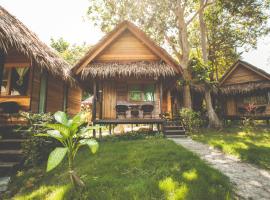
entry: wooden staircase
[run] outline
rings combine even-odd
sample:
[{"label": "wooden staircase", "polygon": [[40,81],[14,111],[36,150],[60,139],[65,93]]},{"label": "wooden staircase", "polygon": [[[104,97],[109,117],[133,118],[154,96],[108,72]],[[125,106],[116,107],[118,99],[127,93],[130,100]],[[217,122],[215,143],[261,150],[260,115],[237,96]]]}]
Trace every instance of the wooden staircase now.
[{"label": "wooden staircase", "polygon": [[175,120],[170,120],[172,121],[165,121],[163,124],[163,131],[164,135],[168,138],[177,138],[186,137],[186,132],[183,126],[180,122]]},{"label": "wooden staircase", "polygon": [[0,137],[1,135],[0,142],[0,177],[6,176],[10,176],[11,175],[18,170],[18,168],[23,160],[22,144],[25,140],[20,133],[16,133],[12,128],[1,128],[0,131]]}]

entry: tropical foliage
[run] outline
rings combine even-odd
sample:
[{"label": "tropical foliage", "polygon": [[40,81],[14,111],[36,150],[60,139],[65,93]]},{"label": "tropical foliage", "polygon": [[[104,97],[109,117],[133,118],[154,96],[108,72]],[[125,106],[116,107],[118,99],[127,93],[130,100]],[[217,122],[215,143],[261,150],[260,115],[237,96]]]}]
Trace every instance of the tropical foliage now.
[{"label": "tropical foliage", "polygon": [[88,132],[92,131],[96,127],[90,126],[86,126],[87,118],[87,114],[82,112],[73,117],[69,119],[66,113],[59,111],[54,114],[54,118],[57,123],[48,123],[43,126],[48,128],[47,133],[43,134],[39,134],[38,136],[47,136],[55,139],[59,141],[62,145],[62,147],[57,147],[50,153],[47,164],[47,172],[51,171],[59,165],[66,156],[68,157],[68,163],[70,179],[73,185],[77,186],[84,186],[84,184],[80,178],[80,177],[75,174],[73,163],[74,163],[74,159],[79,148],[85,145],[89,147],[89,148],[92,153],[96,153],[98,148],[98,144],[95,139],[85,138],[81,137]]},{"label": "tropical foliage", "polygon": [[40,133],[44,133],[47,129],[42,126],[41,125],[45,123],[53,123],[54,119],[51,113],[38,114],[34,113],[24,112],[20,112],[20,115],[26,119],[27,119],[29,125],[26,130],[23,130],[24,136],[27,140],[24,141],[22,145],[23,153],[25,158],[24,162],[24,166],[27,167],[31,167],[40,165],[47,159],[49,154],[59,143],[53,139],[52,138],[44,137],[35,137],[33,136]]}]

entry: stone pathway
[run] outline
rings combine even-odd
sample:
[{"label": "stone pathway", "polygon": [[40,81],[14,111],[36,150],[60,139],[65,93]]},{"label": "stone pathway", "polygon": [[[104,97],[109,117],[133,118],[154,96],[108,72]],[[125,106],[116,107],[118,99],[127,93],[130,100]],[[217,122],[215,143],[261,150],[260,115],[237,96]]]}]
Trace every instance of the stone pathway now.
[{"label": "stone pathway", "polygon": [[5,192],[7,189],[10,179],[10,177],[0,177],[0,193],[3,192]]},{"label": "stone pathway", "polygon": [[270,200],[270,172],[256,167],[250,164],[242,162],[237,158],[230,155],[226,155],[220,151],[209,146],[193,140],[189,138],[171,138],[174,142],[181,145],[187,149],[197,154],[204,160],[208,162],[213,168],[217,169],[230,178],[231,182],[235,185],[235,190],[236,194],[240,199],[259,200]]}]

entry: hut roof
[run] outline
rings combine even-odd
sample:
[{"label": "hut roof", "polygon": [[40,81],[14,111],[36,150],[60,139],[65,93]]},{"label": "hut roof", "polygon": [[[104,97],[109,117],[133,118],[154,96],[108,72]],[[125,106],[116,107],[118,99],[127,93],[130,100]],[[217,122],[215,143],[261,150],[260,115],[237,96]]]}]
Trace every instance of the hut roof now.
[{"label": "hut roof", "polygon": [[225,95],[232,95],[241,94],[245,94],[253,92],[257,91],[256,92],[265,90],[269,90],[270,92],[270,81],[257,81],[259,82],[254,82],[238,84],[224,86],[220,87],[220,92]]},{"label": "hut roof", "polygon": [[[238,60],[227,70],[220,80],[219,87],[220,85],[220,92],[225,95],[245,94],[248,93],[256,91],[265,90],[270,90],[270,74],[269,74],[263,70],[260,69],[251,64],[241,60]],[[249,82],[231,84],[229,85],[224,84],[227,79],[228,79],[235,69],[240,66],[242,66],[250,70],[258,75],[262,77],[262,80],[249,80]]]},{"label": "hut roof", "polygon": [[[101,64],[90,64],[101,52],[121,35],[124,31],[128,30],[138,39],[144,44],[160,58],[165,64],[149,63],[149,67],[150,71],[147,75],[157,75],[161,76],[162,74],[165,76],[169,74],[182,74],[182,69],[180,65],[162,48],[153,42],[145,33],[132,23],[127,21],[123,21],[123,22],[116,26],[116,28],[114,29],[100,40],[95,46],[91,48],[79,62],[74,66],[73,71],[76,75],[82,72],[82,76],[86,77],[89,74],[93,76],[99,76],[99,75],[104,77],[109,76],[120,75],[127,75],[125,67],[132,69],[132,74],[137,76],[141,76],[146,70],[146,63],[140,62],[136,62],[132,64],[117,64],[115,63],[107,64],[102,63],[104,70],[106,67],[110,67],[103,72],[102,71]],[[160,69],[154,69],[154,65],[156,67],[160,67]],[[169,71],[166,73],[165,67]],[[121,70],[117,74],[116,70]],[[109,72],[110,69],[113,72]],[[93,72],[89,71],[93,70]]]},{"label": "hut roof", "polygon": [[247,62],[241,60],[237,60],[224,74],[221,78],[219,82],[220,82],[220,86],[224,85],[223,84],[230,75],[235,69],[241,65],[241,66],[245,67],[250,70],[263,77],[269,80],[270,80],[270,74],[269,74],[263,70],[258,68],[251,64]]},{"label": "hut roof", "polygon": [[83,69],[82,74],[82,78],[84,79],[88,77],[95,78],[97,77],[107,79],[105,78],[124,77],[128,77],[126,76],[139,78],[146,77],[167,77],[171,76],[171,77],[176,75],[176,73],[173,67],[163,62],[132,62],[130,63],[92,63],[88,64],[86,68]]},{"label": "hut roof", "polygon": [[52,48],[48,47],[45,43],[41,42],[37,36],[31,31],[20,21],[1,6],[0,7],[0,47],[4,52],[8,52],[9,48],[15,48],[19,52],[29,58],[32,63],[36,63],[38,66],[47,70],[52,74],[62,78],[66,80],[71,80],[70,73],[71,69],[70,65],[57,55]]}]

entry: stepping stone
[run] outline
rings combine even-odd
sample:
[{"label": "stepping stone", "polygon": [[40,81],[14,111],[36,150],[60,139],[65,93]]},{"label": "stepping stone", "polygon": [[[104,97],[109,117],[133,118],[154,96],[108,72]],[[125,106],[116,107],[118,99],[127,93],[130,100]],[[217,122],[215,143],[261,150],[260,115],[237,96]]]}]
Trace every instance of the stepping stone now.
[{"label": "stepping stone", "polygon": [[5,192],[7,189],[10,179],[10,177],[1,177],[0,180],[0,192]]}]

